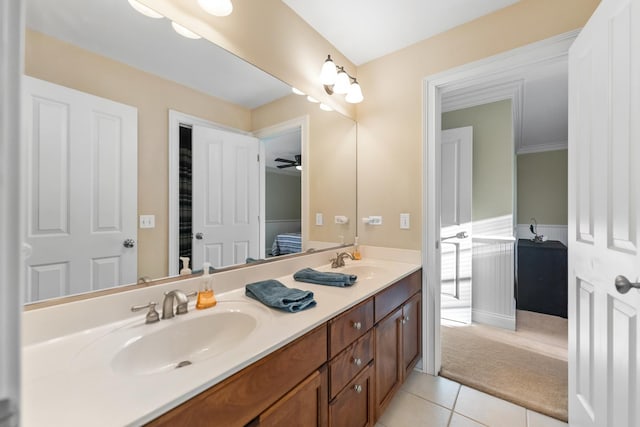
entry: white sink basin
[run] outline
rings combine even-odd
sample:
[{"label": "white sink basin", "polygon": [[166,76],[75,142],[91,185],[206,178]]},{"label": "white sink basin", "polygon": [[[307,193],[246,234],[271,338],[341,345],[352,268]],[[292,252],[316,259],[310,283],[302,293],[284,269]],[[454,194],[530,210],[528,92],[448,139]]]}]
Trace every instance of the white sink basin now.
[{"label": "white sink basin", "polygon": [[191,310],[186,314],[152,324],[140,324],[140,320],[134,325],[126,326],[108,333],[78,353],[75,363],[93,365],[100,359],[109,364],[114,373],[125,375],[149,375],[165,373],[221,355],[234,349],[247,340],[265,321],[271,315],[267,309],[258,305],[242,301],[218,302],[215,307],[201,311]]},{"label": "white sink basin", "polygon": [[346,274],[350,274],[357,275],[358,280],[364,280],[371,279],[387,272],[388,270],[382,267],[368,264],[364,264],[360,265],[356,264],[348,264],[343,267],[333,270],[333,271],[342,273]]}]

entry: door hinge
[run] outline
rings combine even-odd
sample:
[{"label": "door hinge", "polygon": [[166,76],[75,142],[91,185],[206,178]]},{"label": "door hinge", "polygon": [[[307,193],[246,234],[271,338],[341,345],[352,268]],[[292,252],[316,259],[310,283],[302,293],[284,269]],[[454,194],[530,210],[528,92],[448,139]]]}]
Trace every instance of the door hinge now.
[{"label": "door hinge", "polygon": [[261,155],[257,154],[257,161],[260,162],[260,156]]}]

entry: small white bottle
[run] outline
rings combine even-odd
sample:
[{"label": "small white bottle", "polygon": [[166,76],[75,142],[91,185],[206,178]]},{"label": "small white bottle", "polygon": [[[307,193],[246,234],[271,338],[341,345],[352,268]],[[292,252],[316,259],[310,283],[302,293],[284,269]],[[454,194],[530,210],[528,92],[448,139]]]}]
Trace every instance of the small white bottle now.
[{"label": "small white bottle", "polygon": [[190,258],[188,257],[179,257],[182,262],[182,269],[181,269],[179,274],[182,275],[188,275],[192,274],[192,270],[189,267]]}]

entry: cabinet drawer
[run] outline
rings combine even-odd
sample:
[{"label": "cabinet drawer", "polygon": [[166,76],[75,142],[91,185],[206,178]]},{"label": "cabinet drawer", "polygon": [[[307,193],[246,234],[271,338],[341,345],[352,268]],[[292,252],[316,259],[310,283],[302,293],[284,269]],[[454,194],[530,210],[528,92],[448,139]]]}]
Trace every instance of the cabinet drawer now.
[{"label": "cabinet drawer", "polygon": [[329,357],[333,358],[345,348],[368,331],[373,325],[373,299],[371,298],[329,321]]},{"label": "cabinet drawer", "polygon": [[402,304],[421,289],[422,279],[422,270],[419,270],[404,278],[375,296],[375,322],[378,322]]},{"label": "cabinet drawer", "polygon": [[330,399],[333,399],[339,391],[343,389],[348,382],[373,359],[373,354],[374,350],[373,343],[373,330],[369,332],[329,362]]},{"label": "cabinet drawer", "polygon": [[329,423],[330,427],[374,427],[373,397],[373,382],[372,378],[373,368],[370,364],[352,381],[347,386],[329,405]]}]

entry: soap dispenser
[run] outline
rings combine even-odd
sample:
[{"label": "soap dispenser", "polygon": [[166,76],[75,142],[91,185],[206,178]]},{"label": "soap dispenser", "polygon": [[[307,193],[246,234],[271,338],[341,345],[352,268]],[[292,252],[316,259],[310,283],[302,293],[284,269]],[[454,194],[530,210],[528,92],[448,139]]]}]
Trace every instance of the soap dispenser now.
[{"label": "soap dispenser", "polygon": [[357,235],[354,240],[354,246],[352,255],[354,260],[361,260],[361,255],[359,245],[359,239]]},{"label": "soap dispenser", "polygon": [[210,272],[210,263],[206,262],[203,265],[203,274],[201,280],[201,287],[199,292],[197,296],[196,309],[204,309],[209,308],[215,306],[217,302],[211,285],[212,279]]},{"label": "soap dispenser", "polygon": [[189,269],[189,264],[190,258],[188,257],[179,257],[182,262],[182,268],[179,273],[181,275],[190,275],[192,272],[190,268]]}]

